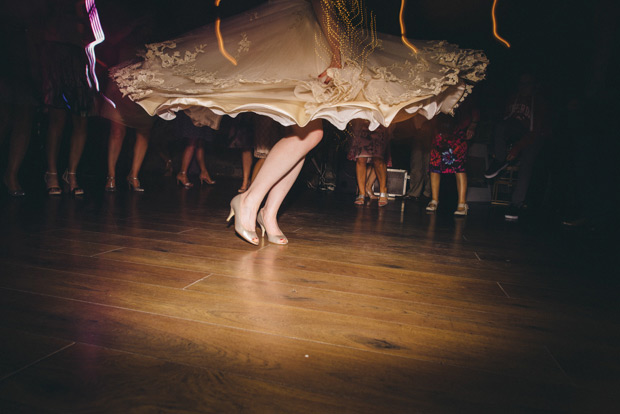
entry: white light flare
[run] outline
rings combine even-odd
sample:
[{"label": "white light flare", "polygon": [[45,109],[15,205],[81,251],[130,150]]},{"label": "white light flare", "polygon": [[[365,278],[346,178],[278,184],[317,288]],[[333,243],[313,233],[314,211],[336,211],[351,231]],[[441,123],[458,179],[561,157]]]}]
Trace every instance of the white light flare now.
[{"label": "white light flare", "polygon": [[97,92],[99,90],[99,83],[95,71],[96,60],[94,48],[105,40],[105,36],[101,24],[95,2],[95,0],[85,0],[85,5],[91,26],[92,31],[95,37],[95,40],[86,46],[85,51],[89,62],[87,66],[87,78],[92,89],[91,78]]}]

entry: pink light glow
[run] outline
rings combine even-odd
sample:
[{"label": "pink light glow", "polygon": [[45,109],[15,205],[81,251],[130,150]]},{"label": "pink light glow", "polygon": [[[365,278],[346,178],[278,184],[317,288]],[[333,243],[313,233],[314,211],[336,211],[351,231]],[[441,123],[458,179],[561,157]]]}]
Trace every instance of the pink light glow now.
[{"label": "pink light glow", "polygon": [[92,30],[95,37],[95,40],[87,45],[85,49],[89,63],[87,66],[87,78],[90,86],[92,87],[91,78],[96,90],[99,91],[99,83],[95,71],[96,60],[94,48],[105,40],[105,36],[101,25],[97,9],[95,4],[95,0],[85,0],[85,5],[89,18]]}]

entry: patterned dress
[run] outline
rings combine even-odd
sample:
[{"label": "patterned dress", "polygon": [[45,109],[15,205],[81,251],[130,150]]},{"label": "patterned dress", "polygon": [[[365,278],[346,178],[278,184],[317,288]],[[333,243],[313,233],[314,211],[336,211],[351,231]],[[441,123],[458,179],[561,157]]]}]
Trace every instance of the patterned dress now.
[{"label": "patterned dress", "polygon": [[350,148],[347,155],[348,159],[354,161],[360,158],[368,158],[369,162],[374,157],[382,158],[387,161],[388,157],[388,148],[390,135],[389,129],[382,126],[373,131],[369,130],[369,122],[365,120],[356,119],[351,121],[349,130],[351,139],[350,144]]},{"label": "patterned dress", "polygon": [[474,113],[478,113],[477,109],[471,104],[475,101],[469,100],[458,111],[454,117],[441,114],[433,120],[436,128],[436,131],[433,137],[430,158],[430,172],[443,174],[456,173],[465,173],[468,149],[467,132],[474,119]]}]

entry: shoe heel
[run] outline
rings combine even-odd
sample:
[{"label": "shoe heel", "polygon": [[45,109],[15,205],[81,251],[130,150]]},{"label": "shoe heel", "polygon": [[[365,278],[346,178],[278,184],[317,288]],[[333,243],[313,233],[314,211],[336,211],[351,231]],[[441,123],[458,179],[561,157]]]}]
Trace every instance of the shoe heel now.
[{"label": "shoe heel", "polygon": [[235,213],[234,212],[234,208],[233,210],[232,206],[229,214],[226,220],[228,222],[234,217]]},{"label": "shoe heel", "polygon": [[258,222],[259,225],[261,229],[262,237],[266,236],[265,235],[266,230],[264,226],[261,222]]}]

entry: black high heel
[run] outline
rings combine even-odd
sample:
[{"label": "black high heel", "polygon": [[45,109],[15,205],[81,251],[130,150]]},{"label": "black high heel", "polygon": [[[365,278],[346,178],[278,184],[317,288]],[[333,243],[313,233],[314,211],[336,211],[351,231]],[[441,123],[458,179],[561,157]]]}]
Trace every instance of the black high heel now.
[{"label": "black high heel", "polygon": [[[72,195],[76,196],[80,196],[84,194],[84,190],[80,187],[77,184],[76,173],[71,173],[67,171],[66,169],[62,177],[63,180],[68,186]],[[76,185],[77,186],[73,187],[69,179],[69,176],[74,176],[74,178],[72,178],[76,181]]]}]

